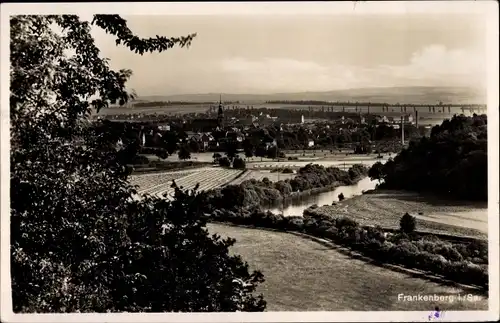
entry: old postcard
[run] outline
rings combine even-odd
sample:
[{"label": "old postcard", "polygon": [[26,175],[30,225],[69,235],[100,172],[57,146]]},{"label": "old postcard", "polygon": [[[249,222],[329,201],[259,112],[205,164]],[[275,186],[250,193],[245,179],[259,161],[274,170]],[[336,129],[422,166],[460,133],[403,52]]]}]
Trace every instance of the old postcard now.
[{"label": "old postcard", "polygon": [[2,4],[1,205],[1,322],[246,322],[495,321],[499,319],[498,94],[498,4],[492,1],[310,2],[234,2]]}]

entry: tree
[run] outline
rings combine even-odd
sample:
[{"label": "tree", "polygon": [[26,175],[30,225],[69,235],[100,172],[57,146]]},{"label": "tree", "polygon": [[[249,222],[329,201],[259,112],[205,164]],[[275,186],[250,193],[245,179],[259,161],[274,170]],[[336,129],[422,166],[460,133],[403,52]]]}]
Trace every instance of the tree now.
[{"label": "tree", "polygon": [[238,157],[233,160],[233,168],[240,169],[244,169],[246,168],[246,164],[244,160],[241,158]]},{"label": "tree", "polygon": [[247,148],[245,148],[244,153],[245,153],[245,157],[248,158],[252,158],[254,155],[253,149]]},{"label": "tree", "polygon": [[243,142],[243,147],[245,155],[246,158],[250,158],[253,157],[255,148],[253,144],[249,138],[245,138],[245,139]]},{"label": "tree", "polygon": [[[129,172],[112,136],[102,135],[103,122],[91,122],[89,118],[92,109],[99,110],[115,103],[124,104],[131,96],[124,88],[131,71],[112,71],[106,61],[98,56],[99,51],[90,34],[90,24],[73,15],[10,16],[11,43],[10,98],[11,136],[11,268],[13,308],[15,312],[124,312],[207,311],[263,311],[266,305],[261,296],[253,296],[256,285],[264,280],[260,272],[249,273],[248,267],[239,256],[230,256],[228,249],[235,241],[209,235],[205,227],[205,196],[194,191],[187,192],[176,189],[173,201],[144,196],[141,200],[135,199],[136,191],[127,183]],[[116,15],[95,15],[92,23],[115,36],[117,45],[121,44],[138,53],[167,50],[175,46],[187,47],[195,35],[177,38],[158,37],[151,39],[141,39],[133,35],[122,18]],[[58,33],[52,27],[56,23],[64,32]],[[73,49],[75,54],[65,54],[65,49]],[[99,97],[89,102],[89,97]]]},{"label": "tree", "polygon": [[383,171],[384,165],[380,162],[376,162],[376,163],[372,165],[368,172],[368,176],[369,176],[371,180],[377,180],[380,182],[383,178]]},{"label": "tree", "polygon": [[263,157],[266,157],[267,151],[266,147],[262,145],[260,145],[256,148],[255,155],[255,156],[260,157],[261,157],[261,162]]},{"label": "tree", "polygon": [[275,159],[278,155],[278,148],[276,146],[272,146],[268,148],[267,153],[267,157],[273,159]]},{"label": "tree", "polygon": [[411,233],[415,230],[416,226],[416,221],[415,217],[411,216],[409,213],[405,213],[400,220],[400,230],[404,233],[408,234]]},{"label": "tree", "polygon": [[231,165],[231,161],[226,157],[222,157],[218,159],[219,165],[222,167],[230,167]]},{"label": "tree", "polygon": [[188,145],[182,145],[180,149],[179,148],[178,156],[180,160],[186,160],[191,159],[191,155],[190,150]]},{"label": "tree", "polygon": [[173,130],[168,130],[170,131],[165,131],[162,136],[162,140],[161,145],[164,149],[166,149],[169,155],[171,155],[175,153],[176,150],[177,152],[179,139],[177,132]]},{"label": "tree", "polygon": [[487,116],[466,117],[462,115],[444,120],[441,125],[437,125],[432,128],[430,137],[424,137],[410,141],[408,147],[400,151],[392,162],[388,162],[383,166],[384,181],[380,186],[387,189],[402,189],[420,192],[426,191],[445,196],[449,198],[486,201],[488,196],[487,137]]},{"label": "tree", "polygon": [[169,158],[168,157],[168,152],[164,149],[157,149],[155,155],[160,158],[163,159]]},{"label": "tree", "polygon": [[201,147],[199,142],[195,140],[190,140],[189,145],[189,151],[192,152],[196,153],[200,152]]},{"label": "tree", "polygon": [[237,155],[237,142],[232,140],[228,140],[225,145],[225,152],[229,160],[232,161]]}]

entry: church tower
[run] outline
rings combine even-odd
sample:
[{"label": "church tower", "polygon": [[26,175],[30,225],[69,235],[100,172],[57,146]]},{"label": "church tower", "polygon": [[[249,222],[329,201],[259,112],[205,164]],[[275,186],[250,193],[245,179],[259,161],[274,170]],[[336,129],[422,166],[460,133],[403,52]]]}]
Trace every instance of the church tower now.
[{"label": "church tower", "polygon": [[218,110],[218,118],[217,116],[218,124],[218,125],[221,130],[224,126],[224,116],[223,107],[221,99],[221,95],[220,98]]}]

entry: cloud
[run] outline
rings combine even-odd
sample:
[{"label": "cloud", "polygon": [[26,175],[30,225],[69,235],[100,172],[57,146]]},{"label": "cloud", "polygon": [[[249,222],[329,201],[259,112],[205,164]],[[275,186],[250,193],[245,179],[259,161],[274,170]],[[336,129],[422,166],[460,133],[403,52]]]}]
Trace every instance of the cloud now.
[{"label": "cloud", "polygon": [[412,54],[409,65],[403,66],[383,66],[387,73],[393,74],[396,78],[417,81],[425,84],[426,82],[432,85],[456,85],[469,86],[473,85],[484,84],[486,79],[486,70],[485,57],[475,52],[458,49],[449,50],[445,47],[440,45],[430,45]]},{"label": "cloud", "polygon": [[323,91],[339,89],[371,87],[410,86],[475,86],[484,84],[486,72],[485,59],[476,53],[459,49],[449,49],[440,45],[431,45],[413,53],[407,65],[383,65],[371,67],[352,66],[336,64],[320,64],[316,62],[295,60],[286,58],[266,58],[258,60],[251,60],[240,57],[223,60],[220,64],[224,78],[240,92],[280,92],[303,91]]}]

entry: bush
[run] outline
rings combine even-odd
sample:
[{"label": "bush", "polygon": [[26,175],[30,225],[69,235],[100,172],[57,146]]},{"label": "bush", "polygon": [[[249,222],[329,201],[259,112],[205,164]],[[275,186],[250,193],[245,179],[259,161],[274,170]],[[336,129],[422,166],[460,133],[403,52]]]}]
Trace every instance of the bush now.
[{"label": "bush", "polygon": [[246,164],[244,160],[238,157],[234,159],[233,164],[233,168],[240,169],[244,169],[246,168]]},{"label": "bush", "polygon": [[218,159],[218,162],[221,167],[230,167],[231,165],[231,164],[230,160],[226,157],[222,157]]},{"label": "bush", "polygon": [[339,230],[343,228],[350,227],[357,227],[358,225],[358,223],[354,220],[346,216],[342,216],[344,217],[337,218],[334,223],[334,224]]},{"label": "bush", "polygon": [[339,201],[343,201],[345,198],[343,194],[344,193],[340,193],[338,196]]},{"label": "bush", "polygon": [[134,157],[132,161],[132,164],[137,165],[144,165],[149,164],[149,160],[146,156],[140,155],[138,155]]},{"label": "bush", "polygon": [[[284,218],[279,215],[259,211],[245,217],[245,221],[249,220],[254,225],[284,230],[304,232],[320,238],[326,238],[360,252],[378,262],[395,264],[410,268],[416,268],[443,276],[454,281],[484,287],[488,286],[488,271],[485,265],[472,264],[463,260],[462,256],[457,249],[466,249],[468,245],[459,244],[455,246],[449,243],[440,240],[434,236],[427,236],[417,241],[411,240],[412,235],[402,232],[392,235],[389,242],[385,238],[383,229],[379,227],[360,227],[356,221],[347,217],[340,217],[335,219],[320,213],[316,213],[314,207],[304,210],[304,217],[296,217]],[[233,219],[234,223],[241,223],[242,220]],[[479,246],[482,242],[474,242]]]},{"label": "bush", "polygon": [[407,234],[411,233],[415,230],[416,226],[416,221],[415,217],[411,216],[409,213],[405,213],[401,219],[400,220],[400,228],[401,232],[407,233]]},{"label": "bush", "polygon": [[215,152],[212,157],[213,159],[213,163],[216,164],[220,161],[218,160],[223,156],[219,153],[217,152]]},{"label": "bush", "polygon": [[302,231],[304,226],[304,221],[302,217],[284,217],[283,224],[284,229]]}]

